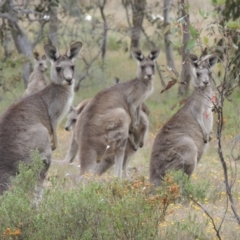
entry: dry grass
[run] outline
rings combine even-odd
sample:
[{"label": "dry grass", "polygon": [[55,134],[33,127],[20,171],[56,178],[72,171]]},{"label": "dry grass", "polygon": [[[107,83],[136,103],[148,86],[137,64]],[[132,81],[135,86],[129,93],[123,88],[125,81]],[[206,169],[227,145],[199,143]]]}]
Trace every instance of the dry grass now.
[{"label": "dry grass", "polygon": [[[215,137],[210,144],[209,148],[198,165],[190,181],[194,184],[200,184],[204,180],[209,181],[210,186],[207,190],[205,199],[201,203],[204,208],[208,211],[214,220],[218,227],[225,215],[226,217],[221,232],[222,239],[231,240],[240,239],[240,228],[233,216],[230,206],[227,206],[226,196],[223,172],[221,164],[217,154],[217,141]],[[156,75],[155,84],[155,90],[151,97],[146,101],[151,111],[150,120],[150,130],[144,147],[135,154],[130,163],[130,167],[137,168],[137,175],[148,177],[149,162],[151,150],[155,136],[161,127],[179,107],[177,106],[174,110],[170,110],[172,106],[180,100],[176,98],[177,86],[171,89],[170,91],[160,95],[161,87],[159,78]],[[176,231],[176,235],[171,238],[181,240],[189,238],[187,233],[193,231],[192,228],[199,227],[201,232],[205,232],[206,239],[216,239],[216,233],[210,220],[201,208],[198,207],[193,201],[185,203],[183,201],[170,204],[165,219],[159,224],[159,234],[164,237],[168,231]],[[135,77],[136,63],[128,58],[128,54],[121,51],[108,51],[106,61],[106,81],[97,86],[91,86],[91,82],[84,82],[81,87],[80,91],[76,94],[74,101],[75,105],[85,98],[92,97],[100,90],[110,85],[114,84],[114,77],[117,76],[123,81]],[[74,166],[60,163],[64,158],[70,143],[71,133],[64,131],[64,120],[60,125],[58,131],[59,147],[53,154],[53,163],[49,171],[48,176],[58,176],[59,179],[63,179],[67,174],[77,177],[79,173],[78,161],[76,158]],[[240,107],[230,103],[226,103],[225,113],[225,122],[223,134],[223,150],[230,172],[231,167],[236,170],[239,166],[239,161],[234,162],[230,160],[232,143],[231,140],[239,134],[239,127],[240,123],[239,119]],[[119,24],[126,25],[125,17],[123,9],[119,4],[112,0],[109,4],[107,10],[110,14],[114,14],[114,18]],[[240,177],[238,173],[233,190],[233,193],[238,213],[240,213]],[[208,0],[191,2],[192,13],[197,12],[200,7],[208,9],[211,6]],[[9,99],[15,99],[21,96],[21,92],[8,97],[4,106],[1,106],[1,112],[9,105]],[[181,70],[181,56],[176,54],[175,58],[177,69]],[[196,17],[192,17],[191,21],[200,27],[203,23]],[[160,64],[166,64],[164,52],[162,52],[158,62]],[[76,189],[80,183],[69,181],[69,186]],[[112,181],[112,177],[104,178],[104,181]],[[235,150],[235,154],[239,154],[239,145]],[[236,103],[239,98],[236,93]],[[100,76],[99,81],[105,80]],[[115,8],[119,10],[116,14]],[[111,169],[108,174],[111,176]],[[149,28],[149,33],[151,33],[151,28]],[[49,186],[47,181],[46,185]]]}]

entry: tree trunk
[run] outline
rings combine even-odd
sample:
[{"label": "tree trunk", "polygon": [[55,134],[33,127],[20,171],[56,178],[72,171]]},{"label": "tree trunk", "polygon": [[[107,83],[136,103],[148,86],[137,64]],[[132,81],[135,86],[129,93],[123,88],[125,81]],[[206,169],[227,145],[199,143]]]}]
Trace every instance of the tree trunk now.
[{"label": "tree trunk", "polygon": [[130,47],[133,48],[139,48],[139,42],[141,34],[141,28],[143,23],[144,17],[144,12],[146,4],[146,0],[131,0],[132,14],[132,20],[131,39],[131,43]]},{"label": "tree trunk", "polygon": [[104,63],[106,53],[107,41],[107,36],[108,26],[106,18],[104,11],[105,3],[106,5],[106,0],[99,0],[99,6],[103,22],[103,33],[101,47],[101,55],[103,63]]},{"label": "tree trunk", "polygon": [[[42,21],[45,20],[39,21],[40,25],[40,27],[38,32],[35,36],[35,41],[34,39],[33,43],[29,40],[27,35],[24,31],[24,29],[20,27],[19,22],[19,21],[24,19],[20,19],[21,14],[18,13],[23,10],[20,7],[18,12],[17,2],[15,6],[14,4],[15,1],[11,0],[7,0],[2,2],[1,4],[1,8],[0,17],[3,21],[6,20],[10,30],[9,30],[12,36],[13,41],[17,50],[19,54],[23,54],[29,61],[24,63],[23,70],[23,77],[25,88],[26,88],[28,83],[28,79],[30,75],[31,68],[32,52],[34,48],[38,43],[41,39],[43,31],[44,24],[48,21]],[[7,34],[6,31],[5,34]]]},{"label": "tree trunk", "polygon": [[11,53],[10,49],[11,41],[12,40],[11,37],[11,33],[8,29],[7,26],[6,21],[7,20],[3,19],[2,20],[1,35],[3,48],[4,50],[4,57],[7,58],[9,57]]},{"label": "tree trunk", "polygon": [[52,44],[57,47],[58,45],[58,37],[57,33],[58,27],[58,3],[57,5],[56,1],[51,1],[50,6],[50,14],[49,31],[49,42]]},{"label": "tree trunk", "polygon": [[3,46],[4,50],[4,54],[5,58],[8,58],[11,54],[11,42],[12,44],[11,34],[9,30],[6,30],[4,33]]},{"label": "tree trunk", "polygon": [[[32,45],[30,41],[28,39],[26,35],[16,22],[15,22],[8,20],[8,24],[10,28],[12,36],[13,39],[16,47],[19,53],[24,55],[29,59],[31,59],[32,53]],[[23,75],[24,85],[26,89],[28,82],[29,75],[30,77],[31,66],[30,62],[26,62],[28,63],[24,63],[23,70]]]},{"label": "tree trunk", "polygon": [[[165,49],[167,61],[168,66],[173,69],[175,70],[175,67],[173,53],[170,38],[171,40],[170,27],[169,29],[164,35],[165,47]],[[169,26],[170,26],[170,21],[169,14],[171,1],[169,0],[164,0],[164,6],[163,10],[164,20],[164,29],[165,29]]]},{"label": "tree trunk", "polygon": [[185,8],[188,3],[188,0],[180,0],[179,5],[180,5],[182,10],[181,12],[182,16],[184,19],[182,26],[183,30],[183,38],[182,57],[182,64],[181,79],[180,81],[186,83],[179,86],[178,95],[180,96],[187,95],[191,78],[191,68],[190,64],[187,60],[189,55],[189,50],[186,49],[188,43],[190,39],[189,26],[190,25],[189,16],[188,12],[186,12]]}]

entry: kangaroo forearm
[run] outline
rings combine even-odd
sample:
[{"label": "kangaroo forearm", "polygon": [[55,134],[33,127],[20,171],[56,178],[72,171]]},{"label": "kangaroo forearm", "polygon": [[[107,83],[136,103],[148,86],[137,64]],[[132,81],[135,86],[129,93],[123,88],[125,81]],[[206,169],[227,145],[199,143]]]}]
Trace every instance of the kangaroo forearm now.
[{"label": "kangaroo forearm", "polygon": [[134,140],[133,134],[129,134],[129,135],[128,139],[131,145],[131,146],[135,152],[137,150],[137,146]]}]

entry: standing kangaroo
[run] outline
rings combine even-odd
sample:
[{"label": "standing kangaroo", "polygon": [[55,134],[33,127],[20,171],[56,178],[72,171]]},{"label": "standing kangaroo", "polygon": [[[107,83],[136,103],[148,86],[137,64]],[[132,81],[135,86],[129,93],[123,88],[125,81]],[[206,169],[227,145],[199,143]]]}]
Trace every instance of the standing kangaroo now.
[{"label": "standing kangaroo", "polygon": [[32,160],[31,155],[31,151],[37,150],[45,165],[43,172],[41,174],[41,182],[43,181],[51,162],[51,158],[52,150],[57,149],[57,137],[56,132],[58,124],[71,105],[74,94],[73,87],[74,89],[74,60],[77,56],[82,46],[82,42],[76,42],[70,46],[65,55],[60,55],[56,47],[50,44],[45,45],[44,48],[46,55],[51,63],[51,79],[52,83],[39,92],[28,96],[11,105],[0,117],[0,194],[2,194],[4,190],[7,190],[11,184],[10,181],[10,177],[15,176],[18,172],[18,166],[20,161],[29,164]]},{"label": "standing kangaroo", "polygon": [[45,73],[47,69],[47,62],[46,55],[43,55],[41,58],[38,52],[34,52],[35,61],[34,68],[33,72],[31,73],[29,77],[27,89],[26,89],[24,94],[25,96],[36,92],[41,90],[48,85],[48,80],[45,74]]},{"label": "standing kangaroo", "polygon": [[[143,102],[142,107],[140,110],[140,119],[139,124],[137,128],[134,132],[130,134],[126,145],[123,163],[122,169],[123,171],[123,176],[124,178],[128,177],[128,173],[127,171],[129,162],[132,157],[136,152],[138,149],[143,147],[146,136],[148,132],[149,124],[148,115],[149,117],[149,110],[145,104]],[[100,176],[104,173],[112,166],[115,164],[114,154],[113,154],[107,157],[102,161],[97,164],[95,170],[95,174]]]},{"label": "standing kangaroo", "polygon": [[67,120],[65,124],[65,130],[67,131],[71,131],[72,129],[72,136],[70,146],[68,149],[68,151],[64,160],[64,162],[68,163],[72,163],[74,160],[77,154],[78,150],[78,145],[75,139],[75,128],[77,120],[79,115],[82,111],[85,106],[93,99],[90,98],[88,99],[86,99],[79,103],[79,104],[76,108],[72,106],[70,108],[69,113],[67,117]]},{"label": "standing kangaroo", "polygon": [[[140,112],[140,120],[139,125],[134,133],[129,135],[129,138],[126,146],[123,164],[123,176],[127,178],[127,167],[130,159],[139,148],[143,147],[146,136],[148,131],[149,125],[148,116],[150,112],[146,105],[143,102]],[[80,114],[83,109],[92,99],[85,99],[75,108],[71,107],[69,112],[65,126],[65,131],[73,131],[71,142],[70,146],[66,155],[64,162],[68,163],[72,163],[77,155],[78,149],[78,145],[75,139],[75,128],[76,122]],[[98,164],[96,166],[94,173],[99,176],[106,172],[110,167],[114,165],[114,156],[113,154],[106,158]]]},{"label": "standing kangaroo", "polygon": [[77,121],[76,128],[76,139],[79,146],[79,155],[81,168],[80,173],[81,175],[95,168],[96,162],[100,162],[103,159],[114,153],[115,173],[118,177],[122,177],[122,168],[124,157],[125,149],[129,134],[129,131],[134,132],[139,123],[139,110],[143,101],[153,92],[153,79],[155,71],[155,61],[159,54],[159,50],[152,50],[148,56],[149,57],[144,57],[140,50],[134,49],[132,53],[133,58],[137,60],[139,64],[137,72],[137,78],[129,81],[117,84],[97,94],[93,99],[83,110]]},{"label": "standing kangaroo", "polygon": [[150,181],[154,183],[157,187],[160,185],[167,171],[172,169],[177,170],[182,169],[184,173],[190,176],[194,170],[197,164],[200,160],[208,144],[207,143],[211,140],[210,135],[212,131],[213,123],[213,116],[212,109],[215,102],[215,98],[212,86],[212,81],[211,72],[212,68],[217,61],[217,57],[212,55],[203,56],[199,58],[194,55],[190,55],[190,59],[194,69],[194,77],[193,79],[194,91],[183,107],[175,114],[172,117],[162,128],[157,135],[154,142],[151,155],[150,164]]}]

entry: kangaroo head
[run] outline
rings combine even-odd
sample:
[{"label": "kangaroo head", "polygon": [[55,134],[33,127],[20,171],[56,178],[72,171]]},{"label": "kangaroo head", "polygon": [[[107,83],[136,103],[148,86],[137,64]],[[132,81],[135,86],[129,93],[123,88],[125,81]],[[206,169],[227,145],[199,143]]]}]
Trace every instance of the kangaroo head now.
[{"label": "kangaroo head", "polygon": [[35,52],[33,53],[35,61],[34,68],[41,72],[45,72],[46,71],[48,66],[47,67],[47,62],[46,55],[43,55],[41,58],[38,52]]},{"label": "kangaroo head", "polygon": [[212,76],[211,78],[212,70],[213,67],[216,63],[218,58],[214,55],[208,55],[202,56],[199,58],[195,55],[194,54],[190,54],[189,57],[190,57],[190,61],[192,65],[195,70],[193,76],[193,83],[194,87],[198,87],[203,88],[208,86],[211,85],[212,81]]},{"label": "kangaroo head", "polygon": [[75,126],[78,116],[78,111],[76,107],[75,109],[72,105],[69,110],[69,114],[68,114],[66,123],[65,124],[65,130],[67,131],[71,131],[74,126]]},{"label": "kangaroo head", "polygon": [[149,80],[153,79],[153,78],[155,74],[155,61],[158,57],[160,53],[160,51],[159,49],[155,49],[151,51],[149,55],[146,58],[139,49],[134,49],[136,48],[132,49],[132,55],[135,60],[137,60],[139,66],[137,70],[137,77],[140,79]]},{"label": "kangaroo head", "polygon": [[64,55],[60,55],[60,54],[57,48],[51,44],[46,44],[44,47],[45,53],[47,57],[51,63],[52,66],[51,71],[51,79],[54,83],[62,85],[72,85],[74,78],[74,61],[75,59],[78,55],[82,47],[82,43],[80,42],[74,42],[69,48]]}]

